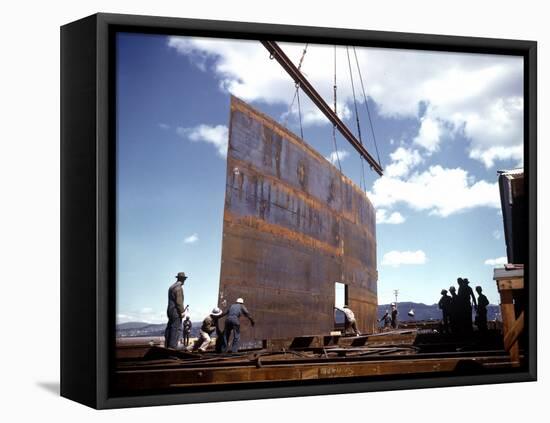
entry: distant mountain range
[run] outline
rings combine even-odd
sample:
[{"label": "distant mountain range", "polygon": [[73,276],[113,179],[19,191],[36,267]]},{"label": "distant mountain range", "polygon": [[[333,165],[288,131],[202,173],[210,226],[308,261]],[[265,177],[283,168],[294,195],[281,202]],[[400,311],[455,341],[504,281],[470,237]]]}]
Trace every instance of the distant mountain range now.
[{"label": "distant mountain range", "polygon": [[[164,336],[164,332],[166,327],[166,323],[154,324],[143,322],[129,322],[125,323],[117,324],[116,329],[116,337],[143,337]],[[201,324],[200,322],[192,322],[191,337],[197,337]]]},{"label": "distant mountain range", "polygon": [[[397,307],[399,321],[406,321],[437,320],[441,319],[441,311],[437,304],[427,305],[422,303],[408,302],[398,302]],[[154,324],[143,322],[129,322],[116,325],[116,337],[122,337],[163,336],[166,325],[166,323]],[[497,305],[488,305],[488,320],[501,320],[500,315],[500,307]],[[378,305],[378,313],[377,318],[380,319],[384,314],[386,310],[391,310],[390,304]],[[197,337],[202,322],[192,322],[193,326],[191,332],[191,337]],[[336,312],[336,323],[343,323],[344,318],[342,312]],[[408,313],[411,309],[414,310],[414,317],[409,317]]]},{"label": "distant mountain range", "polygon": [[151,336],[160,336],[164,335],[164,330],[166,326],[166,323],[162,324],[154,324],[143,322],[129,322],[125,323],[117,324],[116,329],[116,337],[128,337]]}]

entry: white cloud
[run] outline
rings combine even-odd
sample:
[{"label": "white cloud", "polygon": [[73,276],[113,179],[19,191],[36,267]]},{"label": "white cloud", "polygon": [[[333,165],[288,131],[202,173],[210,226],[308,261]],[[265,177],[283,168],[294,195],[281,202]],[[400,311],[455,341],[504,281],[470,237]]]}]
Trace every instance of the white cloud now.
[{"label": "white cloud", "polygon": [[516,146],[507,147],[499,146],[490,147],[487,149],[475,149],[469,152],[469,157],[481,161],[487,169],[492,168],[497,160],[516,160],[517,164],[513,167],[523,167],[523,145],[518,145]]},{"label": "white cloud", "polygon": [[450,169],[435,165],[420,173],[416,171],[406,179],[402,179],[385,175],[374,182],[372,191],[367,194],[376,207],[388,208],[400,204],[404,204],[415,210],[426,211],[433,215],[444,217],[478,207],[500,208],[500,201],[497,183],[489,183],[483,180],[477,181],[466,171],[460,168]]},{"label": "white cloud", "polygon": [[394,212],[390,214],[387,210],[383,209],[378,209],[376,212],[376,224],[400,224],[405,222],[405,218],[398,212]]},{"label": "white cloud", "polygon": [[169,125],[165,123],[159,123],[158,125],[161,129],[166,130],[170,129],[170,125]]},{"label": "white cloud", "polygon": [[394,152],[389,155],[393,162],[385,168],[384,174],[390,177],[402,177],[407,176],[412,169],[424,161],[417,150],[407,149],[403,147],[399,147]]},{"label": "white cloud", "polygon": [[496,240],[500,240],[502,237],[502,232],[499,230],[494,230],[492,234],[493,236]]},{"label": "white cloud", "polygon": [[484,264],[486,265],[495,266],[500,265],[504,265],[508,263],[508,261],[507,257],[500,257],[493,259],[489,259],[485,260]]},{"label": "white cloud", "polygon": [[412,251],[398,251],[394,250],[384,254],[382,261],[382,265],[397,267],[401,265],[410,265],[425,264],[427,260],[426,254],[422,250]]},{"label": "white cloud", "polygon": [[443,131],[442,124],[438,120],[431,117],[430,112],[427,112],[420,120],[420,128],[417,136],[414,138],[413,143],[421,146],[427,150],[430,154],[439,150],[439,144],[440,144]]},{"label": "white cloud", "polygon": [[177,134],[184,138],[188,139],[194,142],[205,142],[211,144],[216,148],[219,155],[220,156],[225,158],[227,156],[228,140],[228,126],[222,125],[211,126],[209,125],[202,124],[195,127],[187,128],[178,127],[176,130]]},{"label": "white cloud", "polygon": [[[374,48],[357,48],[357,56],[369,94],[376,103],[380,114],[387,117],[418,118],[419,105],[424,104],[427,108],[422,118],[415,142],[430,152],[438,151],[443,133],[461,133],[471,141],[467,149],[473,159],[482,161],[486,166],[493,166],[496,160],[503,160],[510,156],[503,153],[485,153],[492,148],[514,148],[523,143],[523,61],[521,57]],[[184,55],[201,70],[213,72],[218,80],[220,88],[250,102],[264,102],[268,104],[289,104],[294,94],[294,83],[275,60],[269,60],[269,54],[259,42],[178,37],[170,37],[167,45]],[[332,82],[333,47],[309,45],[301,70],[328,103],[332,104]],[[349,76],[344,66],[347,62],[345,47],[337,47],[337,60],[340,70],[337,75],[339,110],[350,116],[349,107],[353,100]],[[306,96],[302,96],[303,123],[307,124],[329,123]],[[280,43],[281,47],[296,65],[302,54],[303,44]],[[296,108],[291,115],[296,116]]]},{"label": "white cloud", "polygon": [[193,234],[189,236],[184,239],[184,243],[188,244],[192,244],[198,242],[199,238],[199,237],[197,233],[193,233]]},{"label": "white cloud", "polygon": [[335,151],[331,152],[329,156],[325,157],[331,164],[336,165],[338,164],[338,158],[340,162],[344,161],[348,156],[349,158],[349,152],[345,150],[338,150],[338,152]]}]

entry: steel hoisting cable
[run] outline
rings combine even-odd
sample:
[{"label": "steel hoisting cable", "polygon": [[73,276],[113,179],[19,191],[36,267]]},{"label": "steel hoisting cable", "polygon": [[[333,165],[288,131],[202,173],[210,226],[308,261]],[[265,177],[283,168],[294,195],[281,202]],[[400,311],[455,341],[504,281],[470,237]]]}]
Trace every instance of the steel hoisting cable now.
[{"label": "steel hoisting cable", "polygon": [[304,139],[302,121],[301,107],[300,100],[299,91],[300,85],[298,84],[296,84],[296,95],[298,107],[299,120],[300,126],[301,139],[303,140]]},{"label": "steel hoisting cable", "polygon": [[305,55],[307,51],[308,45],[308,43],[306,43],[299,62],[298,66],[298,70],[301,70],[301,68]]},{"label": "steel hoisting cable", "polygon": [[381,162],[380,158],[374,129],[368,104],[365,88],[363,81],[362,74],[360,69],[356,52],[355,46],[353,46],[354,56],[355,56],[356,64],[360,80],[363,95],[368,117],[371,130],[375,147],[376,152],[379,166],[381,166]]},{"label": "steel hoisting cable", "polygon": [[[337,114],[337,88],[336,57],[336,44],[334,47],[334,78],[333,89],[334,109],[334,113]],[[342,173],[342,169],[340,161],[339,156],[336,140],[336,125],[333,125],[333,131],[332,135],[335,155],[336,155],[338,166],[341,174]]]},{"label": "steel hoisting cable", "polygon": [[[359,141],[362,145],[363,144],[362,140],[360,124],[358,110],[356,97],[355,93],[353,76],[348,46],[346,46],[346,51],[350,76],[352,91],[354,102],[355,115]],[[362,175],[362,189],[366,190],[366,184],[364,166],[363,158],[360,156]]]},{"label": "steel hoisting cable", "polygon": [[[296,84],[296,89],[294,93],[293,98],[291,102],[283,124],[286,128],[287,126],[288,120],[294,104],[298,95],[299,84]],[[299,62],[298,66],[298,70],[300,71],[308,47],[308,43],[306,43],[300,59]],[[299,112],[301,112],[300,109]],[[302,137],[303,139],[303,134]]]}]

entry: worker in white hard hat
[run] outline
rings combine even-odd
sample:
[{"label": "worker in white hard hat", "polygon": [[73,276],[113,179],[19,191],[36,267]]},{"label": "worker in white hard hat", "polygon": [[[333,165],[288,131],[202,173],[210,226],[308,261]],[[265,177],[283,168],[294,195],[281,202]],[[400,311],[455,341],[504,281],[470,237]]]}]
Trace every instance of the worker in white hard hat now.
[{"label": "worker in white hard hat", "polygon": [[230,350],[230,352],[238,352],[240,336],[240,319],[241,315],[247,316],[252,326],[256,324],[244,304],[244,300],[241,298],[237,298],[234,304],[230,306],[227,312],[227,317],[225,321],[224,334],[222,349],[223,352],[226,352],[228,348],[231,335],[233,332],[233,338]]}]

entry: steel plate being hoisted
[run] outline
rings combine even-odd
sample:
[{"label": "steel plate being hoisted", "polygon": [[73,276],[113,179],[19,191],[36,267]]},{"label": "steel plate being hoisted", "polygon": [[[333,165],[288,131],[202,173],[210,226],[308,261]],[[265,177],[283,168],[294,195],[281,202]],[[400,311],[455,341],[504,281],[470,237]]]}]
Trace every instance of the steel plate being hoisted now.
[{"label": "steel plate being hoisted", "polygon": [[241,320],[241,337],[244,341],[283,338],[312,334],[330,333],[334,326],[335,282],[347,285],[347,302],[354,312],[360,332],[371,332],[375,329],[377,308],[377,288],[375,210],[363,191],[304,141],[271,119],[237,98],[232,97],[227,162],[227,175],[223,230],[221,276],[219,292],[219,306],[225,309],[239,297],[244,298],[245,304],[256,321],[255,327],[250,327],[246,318]]}]

